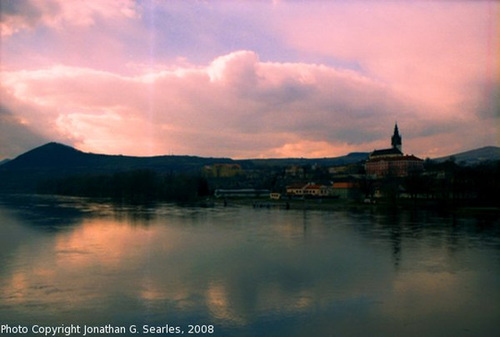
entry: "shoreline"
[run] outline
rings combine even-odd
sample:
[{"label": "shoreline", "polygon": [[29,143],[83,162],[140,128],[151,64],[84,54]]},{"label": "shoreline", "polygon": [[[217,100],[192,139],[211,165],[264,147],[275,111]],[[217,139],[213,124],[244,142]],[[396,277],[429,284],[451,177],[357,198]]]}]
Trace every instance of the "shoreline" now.
[{"label": "shoreline", "polygon": [[210,199],[210,202],[219,207],[244,206],[250,206],[254,208],[268,208],[288,210],[329,210],[333,211],[344,210],[369,210],[369,209],[390,211],[405,210],[425,210],[461,214],[477,214],[500,215],[500,207],[496,207],[489,205],[459,205],[441,204],[437,202],[430,204],[423,200],[419,200],[415,202],[411,200],[400,200],[395,204],[389,202],[385,200],[379,200],[375,203],[365,203],[357,201],[341,199],[306,199],[276,200],[265,198],[228,198],[226,199]]},{"label": "shoreline", "polygon": [[130,205],[151,205],[165,203],[175,204],[180,206],[209,208],[212,207],[226,207],[241,206],[252,207],[256,209],[306,210],[331,211],[352,211],[371,210],[392,212],[403,211],[432,211],[458,215],[479,215],[500,216],[500,207],[496,207],[492,205],[467,203],[453,203],[448,200],[422,200],[400,199],[395,203],[382,199],[377,199],[375,203],[365,203],[360,201],[343,199],[271,199],[266,197],[258,198],[223,198],[207,197],[189,201],[161,200],[147,199],[149,200],[131,200],[121,199],[119,200],[107,197],[95,197],[60,195],[53,194],[9,193],[0,193],[1,200],[5,198],[10,199],[37,197],[61,198],[70,200],[73,198],[81,198],[90,201],[107,202],[115,204]]}]

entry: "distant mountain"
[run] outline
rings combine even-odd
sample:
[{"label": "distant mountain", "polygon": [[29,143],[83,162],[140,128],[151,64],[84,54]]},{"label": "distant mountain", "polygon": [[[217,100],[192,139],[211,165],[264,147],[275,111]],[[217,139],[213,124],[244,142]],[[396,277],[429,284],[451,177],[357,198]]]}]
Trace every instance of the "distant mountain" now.
[{"label": "distant mountain", "polygon": [[229,158],[205,158],[189,156],[169,156],[137,157],[117,155],[109,155],[86,153],[65,145],[57,143],[49,143],[24,153],[10,161],[0,166],[0,192],[32,192],[40,182],[49,179],[82,174],[106,174],[143,169],[147,169],[162,172],[192,172],[214,162],[233,162]]},{"label": "distant mountain", "polygon": [[3,160],[0,161],[0,166],[10,161],[10,159],[5,159]]},{"label": "distant mountain", "polygon": [[90,158],[89,154],[84,153],[69,146],[57,143],[49,143],[29,151],[8,162],[4,168],[13,169],[29,169],[35,167],[39,169],[73,167],[86,164],[84,163]]},{"label": "distant mountain", "polygon": [[255,166],[259,167],[264,167],[277,166],[284,167],[294,165],[302,166],[303,165],[312,165],[316,164],[324,167],[346,165],[360,162],[368,159],[369,153],[367,152],[357,152],[353,153],[349,153],[348,155],[338,157],[316,158],[290,158],[252,159],[238,160],[236,161],[244,167]]},{"label": "distant mountain", "polygon": [[452,159],[459,164],[473,165],[481,162],[488,161],[500,160],[500,147],[488,146],[484,147],[447,156],[433,159],[433,160],[437,162],[441,162]]},{"label": "distant mountain", "polygon": [[333,158],[319,158],[315,159],[301,158],[271,159],[257,159],[235,160],[228,158],[210,158],[191,156],[164,156],[140,157],[86,153],[65,145],[57,143],[48,143],[20,155],[16,158],[0,166],[0,192],[32,192],[41,181],[73,175],[90,174],[108,174],[143,169],[166,173],[174,173],[179,172],[188,173],[199,172],[204,166],[219,163],[239,163],[244,170],[263,169],[270,167],[284,167],[292,165],[309,165],[316,164],[322,166],[336,166],[360,162],[368,158],[368,153],[352,153],[345,156]]},{"label": "distant mountain", "polygon": [[[18,169],[22,170],[26,169],[30,170],[34,168],[41,170],[55,170],[73,173],[78,173],[82,172],[89,173],[104,173],[142,169],[149,169],[161,171],[187,171],[198,168],[206,163],[213,162],[214,158],[206,158],[191,156],[163,156],[141,157],[87,153],[80,151],[69,146],[57,143],[48,143],[25,153],[12,160],[3,167],[5,169]],[[225,158],[219,158],[218,161],[232,161],[231,159]]]}]

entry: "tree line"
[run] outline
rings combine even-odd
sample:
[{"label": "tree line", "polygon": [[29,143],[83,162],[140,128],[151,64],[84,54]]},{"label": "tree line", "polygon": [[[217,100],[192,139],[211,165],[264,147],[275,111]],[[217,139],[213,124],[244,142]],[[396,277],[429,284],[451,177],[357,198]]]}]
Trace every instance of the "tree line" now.
[{"label": "tree line", "polygon": [[74,196],[95,197],[106,197],[123,200],[134,201],[149,201],[154,200],[177,201],[192,201],[210,194],[207,180],[200,175],[179,174],[175,173],[162,174],[152,170],[143,169],[138,170],[108,174],[83,174],[70,176],[59,178],[52,178],[45,180],[38,185],[37,192],[45,194],[53,194]]},{"label": "tree line", "polygon": [[452,159],[438,164],[427,159],[424,164],[425,170],[421,173],[412,174],[403,178],[388,176],[379,180],[365,182],[364,187],[367,194],[373,193],[374,189],[378,186],[385,198],[395,202],[402,190],[414,200],[434,200],[445,206],[492,206],[497,207],[500,203],[500,161],[491,161],[473,165],[459,165]]}]

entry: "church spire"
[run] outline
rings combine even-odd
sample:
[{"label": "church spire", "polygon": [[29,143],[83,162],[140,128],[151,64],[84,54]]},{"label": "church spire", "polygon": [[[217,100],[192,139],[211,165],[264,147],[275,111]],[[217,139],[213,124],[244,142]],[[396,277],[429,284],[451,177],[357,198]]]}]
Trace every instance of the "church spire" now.
[{"label": "church spire", "polygon": [[397,149],[402,152],[402,138],[399,133],[398,127],[396,121],[394,129],[394,133],[392,137],[391,138],[391,143],[392,147]]}]

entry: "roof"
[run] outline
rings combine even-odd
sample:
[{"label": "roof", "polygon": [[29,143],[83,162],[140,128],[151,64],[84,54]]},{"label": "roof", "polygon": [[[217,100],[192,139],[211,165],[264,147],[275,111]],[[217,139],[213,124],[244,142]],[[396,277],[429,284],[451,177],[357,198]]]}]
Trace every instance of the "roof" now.
[{"label": "roof", "polygon": [[423,161],[423,160],[413,155],[403,155],[405,156],[391,157],[378,157],[369,159],[367,162],[389,161]]},{"label": "roof", "polygon": [[334,182],[333,184],[333,188],[337,189],[342,188],[355,188],[359,187],[359,184],[352,182]]},{"label": "roof", "polygon": [[375,150],[370,154],[370,158],[374,157],[383,156],[389,156],[393,155],[402,156],[403,154],[399,149],[395,148],[389,148],[387,149]]}]

